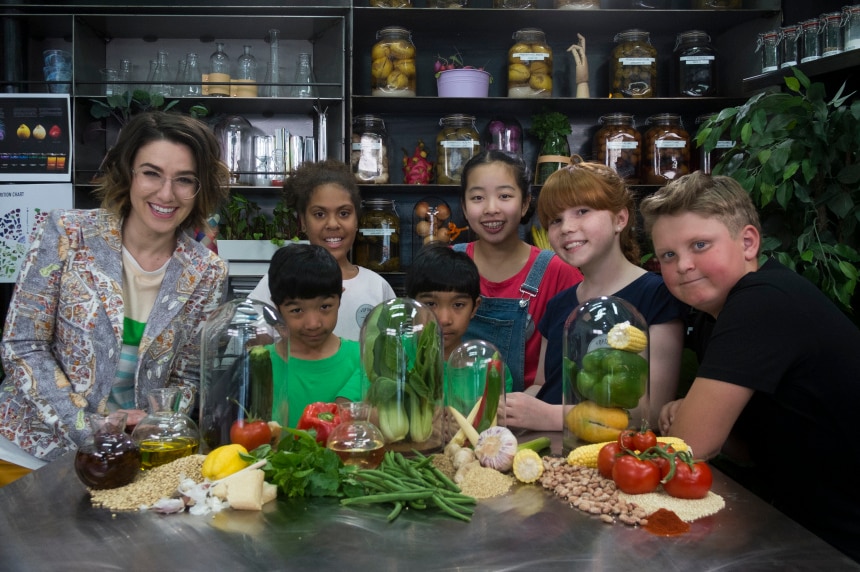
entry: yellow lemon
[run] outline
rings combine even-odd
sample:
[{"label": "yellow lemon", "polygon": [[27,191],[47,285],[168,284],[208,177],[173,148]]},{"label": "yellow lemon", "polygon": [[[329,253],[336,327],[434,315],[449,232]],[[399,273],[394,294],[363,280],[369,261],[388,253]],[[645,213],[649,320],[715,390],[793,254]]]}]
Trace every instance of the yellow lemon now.
[{"label": "yellow lemon", "polygon": [[552,90],[552,79],[550,75],[544,74],[532,74],[529,80],[529,86],[535,90],[550,91]]},{"label": "yellow lemon", "polygon": [[565,421],[569,430],[582,440],[592,443],[596,443],[615,440],[623,429],[626,429],[629,423],[629,415],[625,409],[601,407],[592,401],[584,401],[574,406],[567,414]]},{"label": "yellow lemon", "polygon": [[381,58],[385,58],[389,57],[390,53],[389,45],[386,43],[377,43],[372,47],[371,57],[372,61],[374,61]]},{"label": "yellow lemon", "polygon": [[532,61],[529,66],[529,70],[532,75],[537,74],[551,74],[551,68],[544,59],[544,61],[536,60],[538,61]]},{"label": "yellow lemon", "polygon": [[407,59],[403,60],[396,60],[394,63],[394,68],[395,70],[403,73],[411,78],[416,76],[416,68],[414,59]]},{"label": "yellow lemon", "polygon": [[523,83],[528,81],[530,74],[529,69],[526,65],[518,63],[508,65],[508,79],[509,83]]},{"label": "yellow lemon", "polygon": [[509,49],[509,63],[512,64],[517,63],[521,63],[521,61],[517,54],[524,53],[529,53],[531,50],[529,44],[518,42]]},{"label": "yellow lemon", "polygon": [[415,46],[404,40],[399,40],[389,44],[391,56],[397,59],[414,59],[415,55]]},{"label": "yellow lemon", "polygon": [[21,124],[18,128],[16,132],[18,138],[23,139],[29,139],[31,132],[29,127],[25,124]]},{"label": "yellow lemon", "polygon": [[402,72],[398,71],[394,71],[386,78],[387,87],[391,89],[398,90],[406,89],[410,83],[410,79],[407,75]]},{"label": "yellow lemon", "polygon": [[202,465],[201,472],[204,477],[214,481],[224,478],[246,467],[250,464],[241,458],[239,453],[248,453],[247,449],[243,446],[238,444],[230,444],[216,448],[207,455]]},{"label": "yellow lemon", "polygon": [[393,67],[392,62],[386,57],[373,60],[371,71],[373,77],[377,79],[384,79],[391,74]]}]

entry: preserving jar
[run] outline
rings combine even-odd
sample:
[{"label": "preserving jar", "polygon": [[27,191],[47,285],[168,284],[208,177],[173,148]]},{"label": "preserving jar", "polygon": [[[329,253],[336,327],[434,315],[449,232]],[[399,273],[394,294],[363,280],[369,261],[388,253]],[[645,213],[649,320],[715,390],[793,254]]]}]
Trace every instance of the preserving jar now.
[{"label": "preserving jar", "polygon": [[601,116],[599,122],[602,127],[596,133],[594,139],[594,152],[595,160],[603,163],[611,168],[629,183],[638,183],[641,154],[641,135],[635,127],[633,115],[621,113],[614,113],[607,115]]},{"label": "preserving jar", "polygon": [[821,57],[821,46],[820,39],[821,25],[819,19],[814,18],[800,22],[801,32],[801,63],[817,60]]},{"label": "preserving jar", "polygon": [[[649,356],[648,325],[637,309],[627,301],[613,296],[604,296],[589,300],[576,308],[566,320],[563,332],[562,404],[563,408],[563,455],[583,444],[616,440],[621,431],[630,427],[639,428],[649,419]],[[638,415],[630,415],[634,409]]]},{"label": "preserving jar", "polygon": [[412,41],[410,31],[398,26],[389,26],[378,31],[376,35],[377,41],[371,49],[371,95],[378,96],[414,97],[416,93],[416,49]]},{"label": "preserving jar", "polygon": [[428,8],[456,8],[467,7],[469,1],[465,0],[428,0]]},{"label": "preserving jar", "polygon": [[351,162],[352,170],[357,181],[361,183],[383,184],[389,181],[388,137],[383,118],[373,115],[360,115],[353,118],[352,133]]},{"label": "preserving jar", "polygon": [[860,5],[850,5],[843,8],[845,15],[844,46],[845,50],[850,50],[860,48]]},{"label": "preserving jar", "polygon": [[493,8],[512,9],[531,9],[536,8],[537,0],[493,0]]},{"label": "preserving jar", "polygon": [[690,148],[691,142],[689,134],[683,127],[680,114],[663,113],[650,116],[645,124],[652,126],[645,133],[643,146],[645,155],[644,164],[642,168],[642,183],[649,184],[662,185],[690,172]]},{"label": "preserving jar", "polygon": [[508,52],[508,97],[517,98],[549,98],[552,94],[552,80],[553,58],[552,50],[547,43],[544,32],[536,28],[525,28],[514,33],[513,38],[515,42]]},{"label": "preserving jar", "polygon": [[412,0],[369,0],[369,4],[371,7],[394,8],[412,8]]},{"label": "preserving jar", "polygon": [[558,9],[570,9],[574,10],[583,9],[600,9],[600,0],[554,0],[554,7]]},{"label": "preserving jar", "polygon": [[694,7],[698,9],[738,9],[742,8],[742,0],[695,0],[695,4]]},{"label": "preserving jar", "polygon": [[437,156],[436,169],[436,183],[441,184],[459,184],[464,166],[470,158],[481,151],[480,137],[475,124],[475,116],[460,114],[445,115],[440,120],[441,128],[436,137],[436,152]]},{"label": "preserving jar", "polygon": [[760,33],[757,40],[756,51],[760,53],[761,73],[766,73],[774,71],[779,68],[779,53],[778,48],[779,32],[775,30]]},{"label": "preserving jar", "polygon": [[822,56],[829,56],[841,53],[844,49],[843,26],[845,24],[844,11],[826,13],[821,15],[821,22],[822,30],[821,32]]},{"label": "preserving jar", "polygon": [[800,25],[790,25],[780,28],[779,33],[779,46],[780,68],[796,66],[799,62],[799,51],[800,29]]},{"label": "preserving jar", "polygon": [[362,213],[359,223],[359,229],[355,245],[355,263],[376,272],[395,272],[400,270],[400,220],[395,207],[395,200],[374,198],[362,201]]},{"label": "preserving jar", "polygon": [[674,51],[675,57],[676,95],[697,97],[706,96],[713,96],[717,94],[717,64],[716,51],[710,43],[710,37],[707,33],[697,30],[692,30],[677,34]]},{"label": "preserving jar", "polygon": [[450,239],[449,222],[451,218],[451,209],[447,202],[437,197],[425,197],[418,201],[413,209],[413,216],[412,225],[417,238],[413,238],[413,258],[423,246],[432,242],[441,242],[448,243]]},{"label": "preserving jar", "polygon": [[657,79],[657,50],[650,42],[650,36],[648,32],[636,29],[632,29],[617,34],[614,39],[616,45],[612,51],[610,58],[610,97],[623,98],[649,98],[655,96],[654,90]]},{"label": "preserving jar", "polygon": [[[721,139],[717,141],[714,149],[706,153],[704,146],[698,147],[696,169],[700,170],[707,174],[711,174],[714,167],[735,144],[734,141]],[[697,137],[703,123],[715,116],[715,114],[704,114],[697,117],[696,121],[697,129]]]},{"label": "preserving jar", "polygon": [[498,150],[522,158],[523,154],[523,137],[521,125],[517,119],[512,117],[495,117],[488,123],[484,133],[483,142],[483,149],[488,150]]}]

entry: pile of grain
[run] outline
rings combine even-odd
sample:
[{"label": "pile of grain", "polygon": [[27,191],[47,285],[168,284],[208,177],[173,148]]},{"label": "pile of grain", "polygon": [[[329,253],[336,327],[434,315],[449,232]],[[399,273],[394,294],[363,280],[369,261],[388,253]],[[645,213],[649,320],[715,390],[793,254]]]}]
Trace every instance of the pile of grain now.
[{"label": "pile of grain", "polygon": [[199,483],[203,481],[201,469],[205,455],[191,455],[176,460],[170,463],[143,472],[129,485],[113,489],[97,490],[90,490],[92,504],[96,507],[106,508],[112,510],[138,510],[142,507],[148,507],[160,499],[173,497],[176,493],[180,481],[184,478],[189,478]]},{"label": "pile of grain", "polygon": [[621,500],[635,504],[643,509],[649,516],[661,508],[675,512],[681,520],[689,523],[701,518],[714,514],[725,507],[725,500],[719,495],[711,491],[702,499],[681,499],[672,497],[662,491],[643,494],[631,495],[621,492],[618,495]]},{"label": "pile of grain", "polygon": [[514,481],[513,477],[503,474],[496,470],[484,467],[476,467],[467,471],[460,485],[462,493],[477,499],[485,499],[503,495],[507,493],[513,485]]},{"label": "pile of grain", "polygon": [[432,461],[433,465],[449,478],[453,480],[456,471],[454,468],[452,459],[447,455],[441,453],[433,455]]}]

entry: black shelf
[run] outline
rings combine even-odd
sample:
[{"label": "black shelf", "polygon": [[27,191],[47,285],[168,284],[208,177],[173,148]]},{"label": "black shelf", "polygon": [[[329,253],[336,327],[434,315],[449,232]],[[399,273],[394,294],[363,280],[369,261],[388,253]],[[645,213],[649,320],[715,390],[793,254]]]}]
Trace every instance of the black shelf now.
[{"label": "black shelf", "polygon": [[[860,49],[856,49],[799,64],[795,67],[812,79],[820,79],[827,80],[832,78],[839,82],[848,81],[854,84],[858,83],[858,66],[860,66]],[[766,88],[784,85],[784,78],[793,76],[792,67],[788,67],[772,72],[757,75],[743,80],[743,91],[748,94]]]}]

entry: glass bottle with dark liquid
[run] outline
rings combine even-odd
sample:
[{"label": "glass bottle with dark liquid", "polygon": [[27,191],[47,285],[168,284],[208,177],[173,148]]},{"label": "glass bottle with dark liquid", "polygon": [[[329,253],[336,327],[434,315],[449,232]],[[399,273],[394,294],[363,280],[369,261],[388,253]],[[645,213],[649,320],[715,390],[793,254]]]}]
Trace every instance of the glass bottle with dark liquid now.
[{"label": "glass bottle with dark liquid", "polygon": [[382,431],[369,421],[370,409],[370,404],[366,402],[352,402],[338,404],[341,423],[332,431],[327,443],[327,447],[335,452],[346,465],[353,465],[363,469],[372,469],[378,467],[383,459],[385,451],[384,447],[385,441]]},{"label": "glass bottle with dark liquid", "polygon": [[77,450],[74,465],[77,476],[87,486],[94,489],[108,489],[123,486],[132,482],[141,469],[141,452],[129,435],[124,432],[127,414],[123,412],[115,412],[106,415],[100,414],[93,414],[88,418],[94,435]]},{"label": "glass bottle with dark liquid", "polygon": [[141,468],[146,470],[168,463],[185,456],[197,453],[199,446],[199,433],[197,425],[190,417],[174,410],[178,394],[178,387],[152,389],[147,397],[149,401],[149,413],[135,428],[131,436],[140,449],[141,457]]}]

